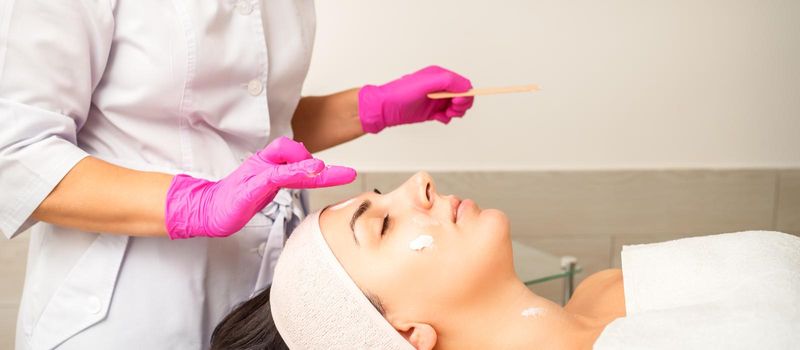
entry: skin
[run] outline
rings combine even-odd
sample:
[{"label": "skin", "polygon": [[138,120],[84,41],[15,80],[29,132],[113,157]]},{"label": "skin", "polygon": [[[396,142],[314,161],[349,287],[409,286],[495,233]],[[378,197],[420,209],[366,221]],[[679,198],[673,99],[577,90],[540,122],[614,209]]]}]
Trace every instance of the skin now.
[{"label": "skin", "polygon": [[324,96],[309,96],[301,99],[292,119],[292,126],[295,139],[304,143],[307,149],[312,153],[324,150],[357,138],[364,134],[358,112],[358,93],[360,89],[356,88]]},{"label": "skin", "polygon": [[[482,348],[505,349],[530,349],[534,343],[540,348],[589,349],[607,324],[625,314],[621,275],[618,270],[610,270],[588,277],[577,289],[574,297],[565,308],[533,294],[514,273],[508,220],[504,213],[494,209],[481,210],[473,201],[439,194],[433,181],[428,174],[421,171],[389,194],[366,193],[358,196],[348,204],[329,207],[320,215],[320,224],[324,237],[342,265],[362,291],[379,299],[386,319],[418,349],[459,349]],[[433,246],[417,251],[409,249],[409,243],[422,233],[434,237]],[[370,208],[355,221],[354,234],[350,228],[351,218],[365,199],[371,202]],[[540,308],[543,312],[539,316],[523,317],[521,311],[531,307]],[[384,219],[389,216],[387,228],[382,234]]]},{"label": "skin", "polygon": [[[98,232],[150,237],[167,236],[164,213],[167,191],[174,176],[162,173],[138,171],[114,165],[93,157],[87,157],[77,163],[33,212],[32,217],[37,220],[90,232]],[[295,140],[304,142],[310,152],[317,152],[356,138],[364,134],[358,116],[358,88],[326,96],[305,97],[301,100],[293,117],[292,124]]]}]

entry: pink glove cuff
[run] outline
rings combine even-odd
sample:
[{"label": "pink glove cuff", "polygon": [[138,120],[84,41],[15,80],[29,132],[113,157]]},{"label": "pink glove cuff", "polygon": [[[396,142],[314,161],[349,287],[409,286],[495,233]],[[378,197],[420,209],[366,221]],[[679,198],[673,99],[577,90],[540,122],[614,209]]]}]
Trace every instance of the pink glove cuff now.
[{"label": "pink glove cuff", "polygon": [[201,213],[203,208],[192,208],[196,197],[194,196],[200,196],[212,186],[213,182],[197,179],[184,174],[179,174],[174,177],[172,181],[167,194],[165,210],[165,220],[167,232],[171,239],[182,239],[200,236],[211,236],[201,228],[204,227],[201,220],[204,216]]},{"label": "pink glove cuff", "polygon": [[363,131],[365,132],[374,134],[379,132],[385,128],[385,122],[383,118],[382,103],[383,98],[379,87],[372,85],[365,85],[359,90],[358,97],[358,111]]}]

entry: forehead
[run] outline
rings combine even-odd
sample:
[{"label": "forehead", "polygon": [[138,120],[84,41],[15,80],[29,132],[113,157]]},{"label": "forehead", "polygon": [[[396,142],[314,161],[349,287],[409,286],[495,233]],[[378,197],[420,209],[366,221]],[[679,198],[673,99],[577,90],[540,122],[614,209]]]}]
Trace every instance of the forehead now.
[{"label": "forehead", "polygon": [[354,249],[355,245],[353,238],[353,234],[350,229],[350,221],[358,207],[366,198],[366,192],[359,195],[339,202],[324,208],[320,214],[319,223],[322,234],[336,256],[338,257],[342,256],[344,250]]},{"label": "forehead", "polygon": [[366,198],[366,192],[353,197],[339,201],[324,208],[320,214],[320,225],[324,232],[330,226],[334,226],[328,230],[336,230],[336,226],[343,221],[349,221],[356,209]]}]

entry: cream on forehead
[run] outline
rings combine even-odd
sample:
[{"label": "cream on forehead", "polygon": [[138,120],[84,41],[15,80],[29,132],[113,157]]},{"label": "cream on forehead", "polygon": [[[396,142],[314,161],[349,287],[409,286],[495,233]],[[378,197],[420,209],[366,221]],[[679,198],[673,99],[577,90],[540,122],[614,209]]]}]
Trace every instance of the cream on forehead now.
[{"label": "cream on forehead", "polygon": [[345,201],[341,203],[335,205],[329,208],[329,209],[334,210],[339,210],[346,207],[350,204],[355,200],[355,198],[351,198],[351,199]]},{"label": "cream on forehead", "polygon": [[432,246],[433,242],[433,237],[429,235],[421,234],[416,238],[409,243],[409,249],[419,251],[425,248]]}]

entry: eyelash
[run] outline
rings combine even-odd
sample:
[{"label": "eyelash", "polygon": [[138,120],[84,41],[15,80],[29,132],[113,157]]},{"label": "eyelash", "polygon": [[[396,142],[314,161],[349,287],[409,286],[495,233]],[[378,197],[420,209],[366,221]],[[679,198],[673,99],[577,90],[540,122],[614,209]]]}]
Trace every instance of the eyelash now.
[{"label": "eyelash", "polygon": [[376,188],[374,188],[373,191],[375,193],[381,195],[382,193]]}]

